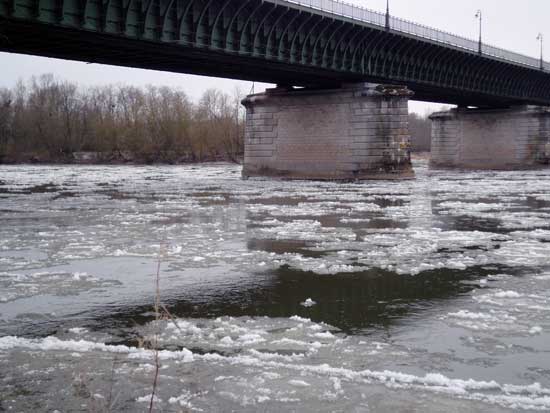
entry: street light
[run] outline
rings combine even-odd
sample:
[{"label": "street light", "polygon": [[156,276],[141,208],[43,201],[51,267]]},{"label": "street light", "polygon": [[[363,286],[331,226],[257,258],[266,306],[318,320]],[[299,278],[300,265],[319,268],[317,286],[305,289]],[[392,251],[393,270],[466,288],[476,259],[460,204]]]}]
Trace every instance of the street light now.
[{"label": "street light", "polygon": [[543,44],[544,38],[542,33],[539,33],[536,39],[540,41],[540,69],[543,70],[544,70],[543,51]]},{"label": "street light", "polygon": [[389,0],[387,0],[386,15],[386,20],[385,24],[386,30],[390,30],[390,13],[389,4]]},{"label": "street light", "polygon": [[475,16],[475,17],[479,19],[479,37],[478,52],[481,56],[482,52],[482,11],[480,10],[478,10]]}]

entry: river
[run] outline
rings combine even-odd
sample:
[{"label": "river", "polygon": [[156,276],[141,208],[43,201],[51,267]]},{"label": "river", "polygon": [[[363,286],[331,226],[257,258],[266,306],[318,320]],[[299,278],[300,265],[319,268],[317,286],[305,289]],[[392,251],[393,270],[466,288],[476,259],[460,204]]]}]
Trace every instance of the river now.
[{"label": "river", "polygon": [[[215,164],[184,166],[0,166],[0,412],[148,411],[158,362],[158,384],[154,391],[154,411],[261,412],[486,412],[550,410],[550,170],[499,172],[432,171],[422,159],[415,160],[416,180],[348,183],[241,180],[239,165]],[[161,314],[154,312],[158,268]]]}]

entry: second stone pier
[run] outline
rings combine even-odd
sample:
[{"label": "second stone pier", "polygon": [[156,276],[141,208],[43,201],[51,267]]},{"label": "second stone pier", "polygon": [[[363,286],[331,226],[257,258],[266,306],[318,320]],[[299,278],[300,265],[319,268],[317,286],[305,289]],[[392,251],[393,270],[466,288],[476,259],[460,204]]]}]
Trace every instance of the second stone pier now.
[{"label": "second stone pier", "polygon": [[245,152],[243,178],[259,176],[292,179],[350,180],[379,179],[401,179],[414,177],[410,159],[410,139],[408,127],[408,101],[412,93],[405,87],[367,84],[358,84],[330,90],[279,88],[269,90],[264,93],[249,96],[242,102],[246,109]]},{"label": "second stone pier", "polygon": [[490,109],[470,109],[460,108],[431,115],[432,125],[431,166],[439,168],[486,169],[526,169],[546,167],[550,164],[550,108],[533,106],[515,106],[517,107]]}]

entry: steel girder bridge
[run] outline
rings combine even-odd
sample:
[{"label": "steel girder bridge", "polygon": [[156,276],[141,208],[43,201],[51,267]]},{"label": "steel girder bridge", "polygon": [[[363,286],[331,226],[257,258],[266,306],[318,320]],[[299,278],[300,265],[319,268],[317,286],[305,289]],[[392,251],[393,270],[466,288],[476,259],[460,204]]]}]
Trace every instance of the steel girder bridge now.
[{"label": "steel girder bridge", "polygon": [[333,87],[345,83],[365,81],[408,85],[416,94],[416,99],[437,102],[479,106],[504,106],[516,104],[550,105],[550,64],[528,57],[386,15],[331,0],[0,0],[0,51],[14,52],[107,64],[310,87]]}]

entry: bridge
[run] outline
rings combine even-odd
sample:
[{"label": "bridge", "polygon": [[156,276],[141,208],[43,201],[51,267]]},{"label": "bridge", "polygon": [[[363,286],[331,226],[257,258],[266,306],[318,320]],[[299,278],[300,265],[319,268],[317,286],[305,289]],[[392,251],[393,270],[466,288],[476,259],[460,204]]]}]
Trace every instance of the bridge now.
[{"label": "bridge", "polygon": [[390,16],[332,0],[303,0],[294,2],[279,0],[0,0],[0,50],[92,62],[300,86],[329,86],[362,81],[381,83],[403,84],[414,90],[416,99],[437,102],[481,106],[504,105],[522,103],[550,105],[550,63],[543,63],[542,71],[539,60],[483,44],[480,55],[477,42]]},{"label": "bridge", "polygon": [[[550,105],[550,67],[549,63],[384,14],[332,0],[0,0],[0,50],[4,51],[117,65],[273,83],[283,86],[302,86],[312,90],[337,89],[346,84],[361,84],[365,82],[406,86],[414,92],[415,99],[420,100],[486,108],[507,108],[519,105]],[[276,126],[249,117],[251,124],[248,134],[260,145],[255,152],[267,155],[276,149],[267,149],[268,135]],[[372,100],[383,95],[388,99],[389,88],[381,94],[370,89],[362,94]],[[397,92],[402,100],[410,95]],[[257,104],[257,100],[247,102],[249,107]],[[307,144],[302,150],[313,149]],[[354,167],[357,175],[361,167]]]}]

